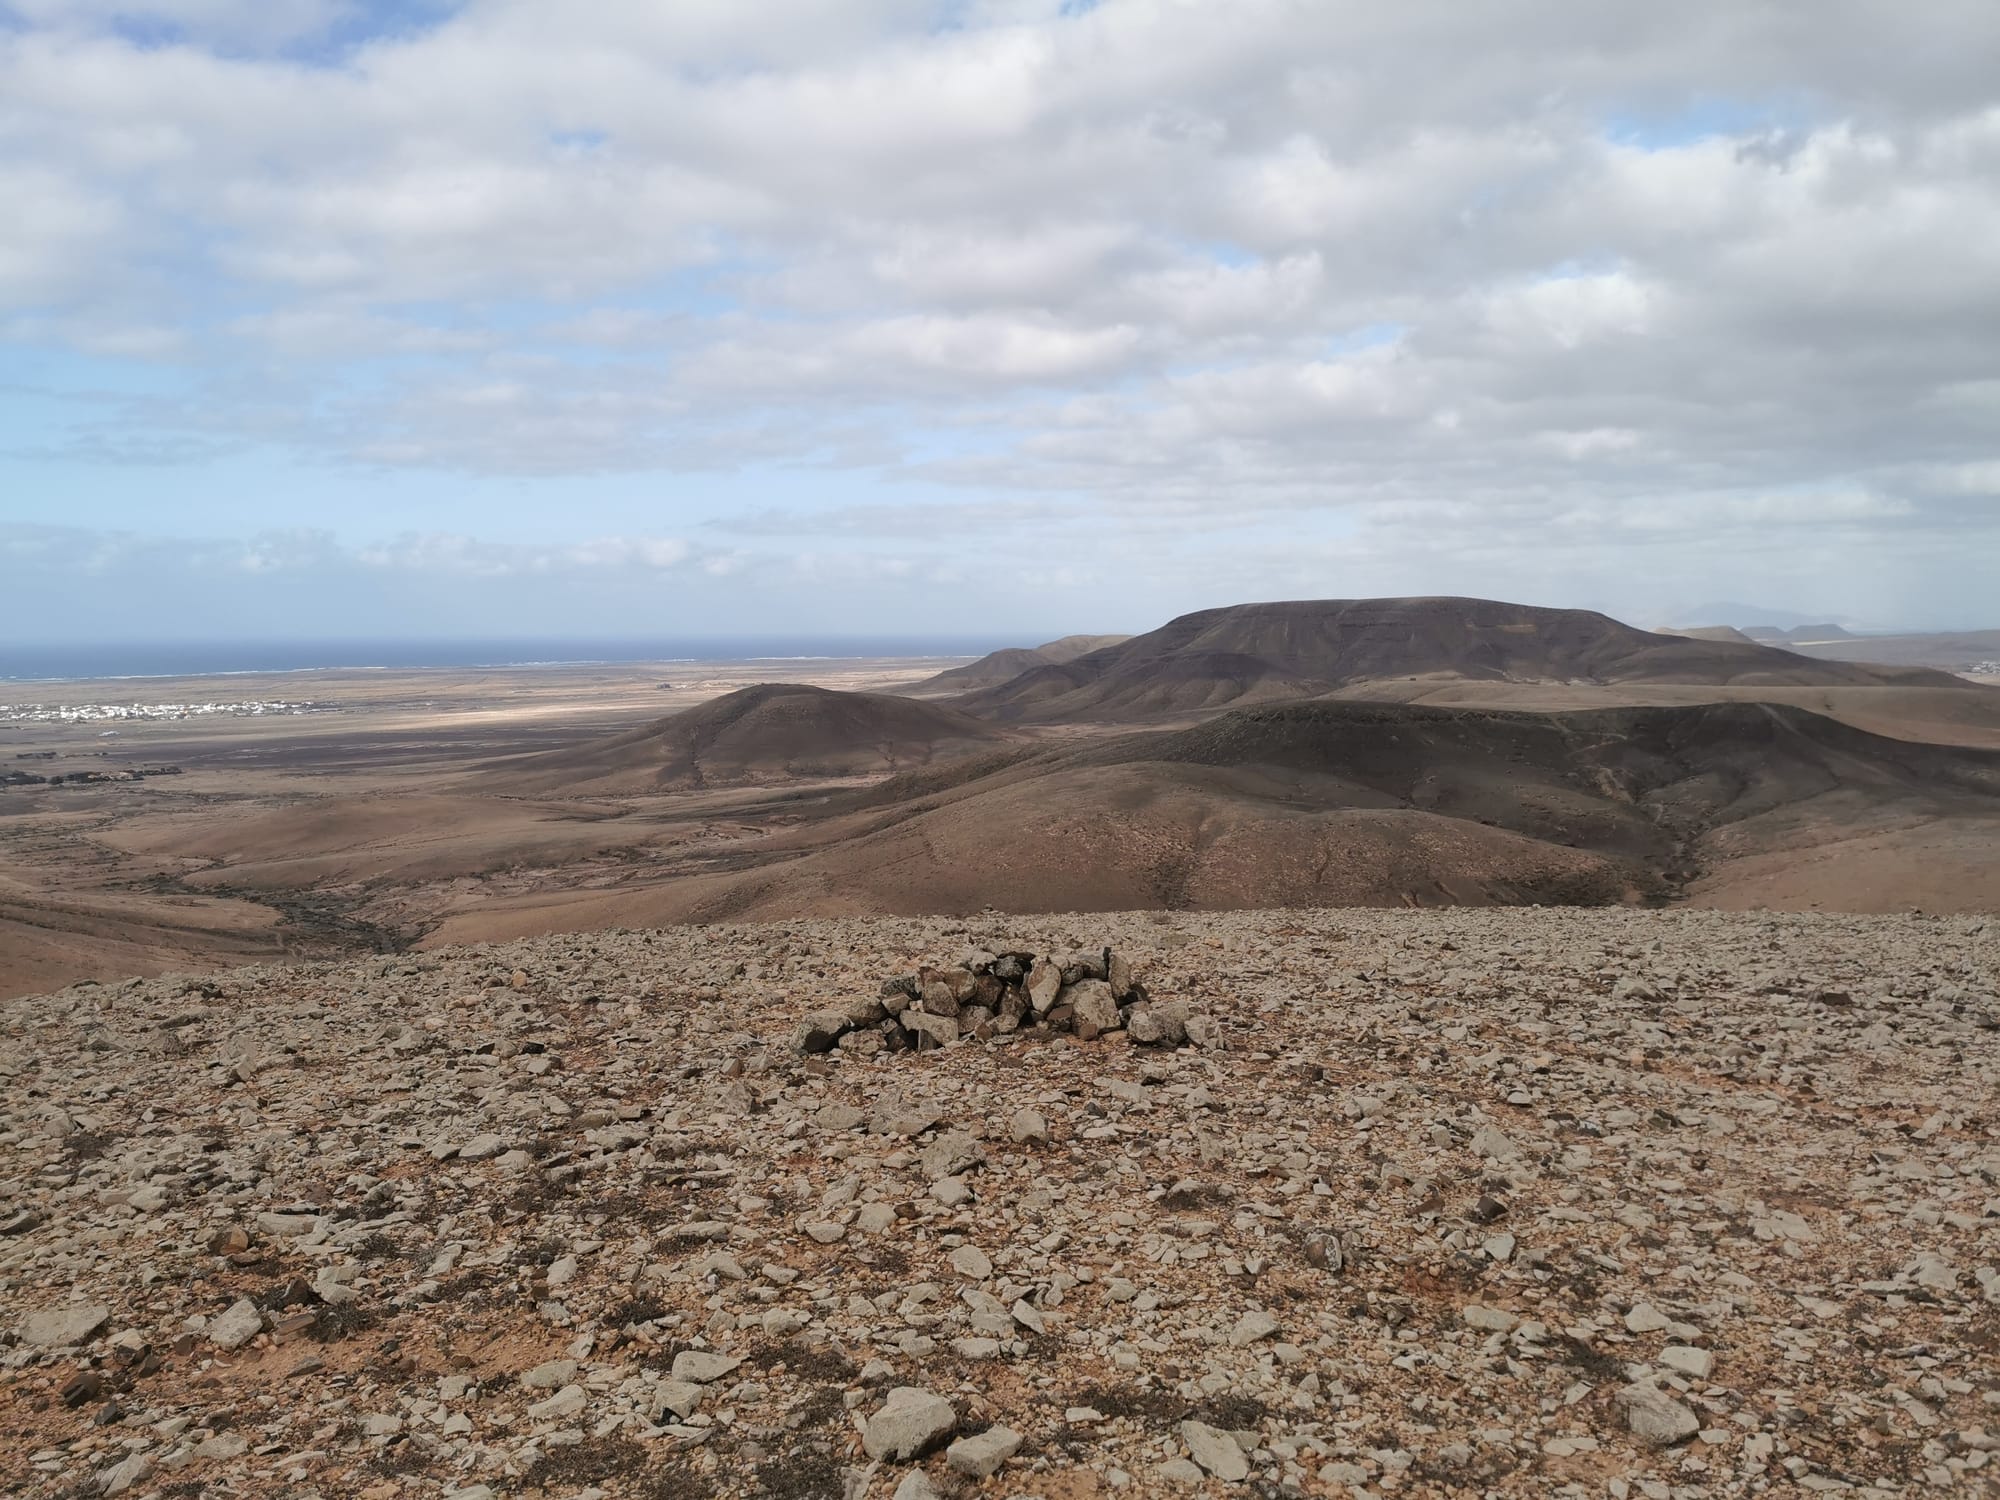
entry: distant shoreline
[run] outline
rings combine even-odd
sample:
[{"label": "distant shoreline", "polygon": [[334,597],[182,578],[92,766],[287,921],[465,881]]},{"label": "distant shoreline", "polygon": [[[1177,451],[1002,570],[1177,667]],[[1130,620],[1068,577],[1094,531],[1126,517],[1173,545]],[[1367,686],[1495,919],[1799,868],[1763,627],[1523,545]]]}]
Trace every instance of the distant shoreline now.
[{"label": "distant shoreline", "polygon": [[256,647],[192,644],[184,646],[111,645],[0,653],[0,683],[49,684],[322,674],[345,672],[550,670],[569,668],[652,666],[668,667],[747,662],[832,662],[894,659],[948,662],[974,659],[1002,644],[992,639],[743,639],[697,642],[305,642]]}]

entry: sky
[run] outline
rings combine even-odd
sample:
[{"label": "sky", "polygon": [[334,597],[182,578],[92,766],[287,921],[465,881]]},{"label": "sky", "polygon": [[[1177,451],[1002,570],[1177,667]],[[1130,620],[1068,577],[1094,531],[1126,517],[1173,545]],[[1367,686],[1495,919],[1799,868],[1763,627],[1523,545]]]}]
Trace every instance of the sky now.
[{"label": "sky", "polygon": [[2000,626],[2000,18],[1993,0],[1697,0],[1657,7],[1573,0],[583,0],[0,0],[0,636],[32,640],[800,634],[1019,637],[1147,628],[1186,610],[1255,599],[1459,593],[1603,609],[1639,624],[1708,624],[1717,602],[1874,627]]}]

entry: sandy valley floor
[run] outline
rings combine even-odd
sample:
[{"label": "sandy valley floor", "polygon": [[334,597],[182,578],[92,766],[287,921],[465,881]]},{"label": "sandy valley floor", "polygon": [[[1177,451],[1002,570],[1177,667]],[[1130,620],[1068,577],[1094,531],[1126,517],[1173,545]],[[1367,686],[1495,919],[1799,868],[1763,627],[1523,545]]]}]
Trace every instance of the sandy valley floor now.
[{"label": "sandy valley floor", "polygon": [[[586,881],[577,862],[609,859],[635,836],[601,827],[603,816],[452,797],[444,788],[486,760],[556,747],[646,722],[756,682],[782,678],[844,689],[874,689],[927,677],[943,663],[928,659],[311,672],[180,679],[0,684],[0,775],[179,766],[180,775],[58,788],[0,787],[0,996],[42,989],[82,976],[102,977],[398,943],[404,935],[356,913],[358,891],[412,868],[450,880],[555,865]],[[234,879],[189,880],[215,865],[250,857],[311,860],[297,878],[237,897]],[[27,704],[43,713],[114,706],[163,716],[54,723],[28,718]],[[308,711],[232,712],[166,718],[170,705],[305,705]],[[694,803],[677,818],[703,820],[711,809]]]}]

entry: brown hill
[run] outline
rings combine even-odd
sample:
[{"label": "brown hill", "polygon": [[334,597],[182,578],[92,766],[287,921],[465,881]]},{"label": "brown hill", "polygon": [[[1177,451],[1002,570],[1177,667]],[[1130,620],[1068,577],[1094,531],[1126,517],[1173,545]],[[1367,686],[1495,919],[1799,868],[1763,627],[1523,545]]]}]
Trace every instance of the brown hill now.
[{"label": "brown hill", "polygon": [[1250,604],[1197,612],[1116,646],[1085,654],[1069,664],[1037,667],[1000,686],[966,695],[958,706],[1001,722],[1147,722],[1247,704],[1315,697],[1364,680],[1436,675],[1482,680],[1609,684],[1636,682],[1750,686],[1953,684],[1948,676],[1807,659],[1756,644],[1688,639],[1634,629],[1600,614],[1457,597]]},{"label": "brown hill", "polygon": [[477,779],[481,789],[519,795],[566,793],[602,796],[689,789],[781,779],[882,775],[985,748],[1012,736],[955,709],[884,694],[844,692],[796,684],[763,684],[734,692],[635,730],[575,747],[492,764]]},{"label": "brown hill", "polygon": [[1663,626],[1656,628],[1655,633],[1697,640],[1758,644],[1751,635],[1730,626],[1680,627]]},{"label": "brown hill", "polygon": [[1001,685],[1036,667],[1064,665],[1086,654],[1128,641],[1130,636],[1109,634],[1101,635],[1070,635],[1034,648],[1004,648],[961,667],[952,668],[901,690],[913,696],[932,696],[970,692]]},{"label": "brown hill", "polygon": [[[763,916],[1118,909],[1411,904],[1603,903],[1669,898],[1697,882],[1725,894],[1734,864],[1844,840],[1864,829],[1883,850],[1916,831],[1978,873],[1990,905],[2000,816],[2000,754],[1884,739],[1794,708],[1738,703],[1549,714],[1315,702],[1234,711],[1188,730],[1138,735],[890,780],[857,797],[846,812],[773,843],[755,868],[685,879],[642,893],[574,899],[536,924],[599,926]],[[1799,899],[1841,904],[1836,869]],[[1909,902],[1909,893],[1870,891],[1870,901]]]}]

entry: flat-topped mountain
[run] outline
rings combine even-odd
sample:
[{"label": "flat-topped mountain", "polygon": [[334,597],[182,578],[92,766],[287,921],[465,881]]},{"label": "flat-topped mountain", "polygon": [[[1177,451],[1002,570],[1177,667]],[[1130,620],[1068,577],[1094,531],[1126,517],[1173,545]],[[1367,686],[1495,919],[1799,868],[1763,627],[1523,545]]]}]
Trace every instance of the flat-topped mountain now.
[{"label": "flat-topped mountain", "polygon": [[1084,655],[1129,641],[1130,636],[1114,634],[1087,635],[1071,635],[1031,648],[1003,648],[966,665],[946,670],[901,691],[918,696],[965,693],[1001,685],[1037,667],[1065,665]]},{"label": "flat-topped mountain", "polygon": [[782,682],[748,687],[629,732],[574,747],[495,764],[483,774],[485,788],[519,794],[573,793],[607,795],[703,788],[787,778],[840,777],[887,774],[985,748],[1011,738],[1006,732],[952,708],[886,694],[846,692]]},{"label": "flat-topped mountain", "polygon": [[1364,681],[1432,675],[1476,680],[1606,684],[1641,682],[1728,686],[1951,685],[1949,676],[1805,658],[1747,642],[1698,640],[1635,629],[1598,613],[1462,598],[1408,598],[1247,604],[1186,614],[1149,633],[1061,664],[1036,667],[1008,682],[959,699],[966,711],[1005,722],[1143,722],[1247,704],[1313,697]]}]

